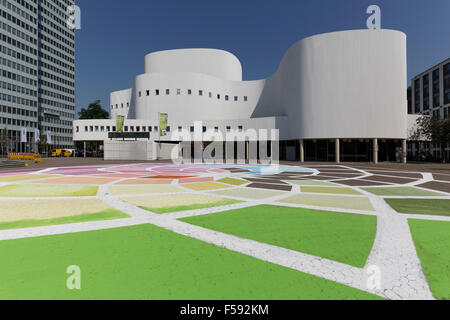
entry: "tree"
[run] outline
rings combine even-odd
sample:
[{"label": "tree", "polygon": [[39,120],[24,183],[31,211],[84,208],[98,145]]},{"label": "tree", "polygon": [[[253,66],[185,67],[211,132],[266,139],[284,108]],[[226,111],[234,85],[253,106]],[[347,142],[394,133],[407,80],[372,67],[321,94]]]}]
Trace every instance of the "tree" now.
[{"label": "tree", "polygon": [[99,119],[109,119],[109,115],[108,111],[104,110],[101,105],[100,102],[102,101],[98,100],[88,105],[90,106],[86,109],[84,108],[83,107],[79,113],[79,118],[80,120]]},{"label": "tree", "polygon": [[450,141],[450,119],[440,119],[436,117],[424,116],[417,119],[417,130],[416,135],[421,136],[440,146],[441,153],[443,162],[446,163],[447,161],[447,155],[445,151],[446,147]]}]

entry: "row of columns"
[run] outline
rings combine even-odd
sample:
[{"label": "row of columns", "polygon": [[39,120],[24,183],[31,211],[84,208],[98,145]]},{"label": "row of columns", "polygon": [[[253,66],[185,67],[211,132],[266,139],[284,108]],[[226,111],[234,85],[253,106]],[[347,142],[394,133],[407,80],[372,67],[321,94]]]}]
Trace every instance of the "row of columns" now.
[{"label": "row of columns", "polygon": [[[376,138],[374,139],[373,140],[373,162],[378,165],[379,159],[379,150],[378,139]],[[407,140],[402,140],[402,161],[405,165],[407,162]],[[340,163],[341,162],[340,155],[340,139],[335,139],[335,145],[336,163]],[[299,139],[300,149],[300,162],[303,163],[305,162],[305,158],[304,141],[302,138],[300,141]]]}]

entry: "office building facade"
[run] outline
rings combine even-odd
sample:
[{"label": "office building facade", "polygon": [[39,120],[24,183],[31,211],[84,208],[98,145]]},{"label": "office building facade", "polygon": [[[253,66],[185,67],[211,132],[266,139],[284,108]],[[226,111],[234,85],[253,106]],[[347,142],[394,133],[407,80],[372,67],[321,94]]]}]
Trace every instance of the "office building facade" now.
[{"label": "office building facade", "polygon": [[[448,119],[450,111],[450,57],[442,62],[414,77],[411,81],[411,85],[408,89],[408,114],[431,116],[441,119]],[[440,146],[423,141],[421,142],[416,141],[410,144],[408,148],[409,157],[416,159],[440,160],[443,156]],[[450,156],[450,147],[447,145],[444,151],[447,153],[447,160]]]},{"label": "office building facade", "polygon": [[[2,146],[6,146],[7,152],[28,152],[37,151],[38,146],[35,137],[38,132],[46,141],[48,131],[51,139],[50,148],[69,148],[73,147],[72,132],[72,123],[75,117],[75,31],[67,26],[68,16],[66,7],[74,5],[74,0],[0,0],[0,49],[1,53],[0,64],[0,127]],[[23,133],[26,133],[26,142],[23,142]]]}]

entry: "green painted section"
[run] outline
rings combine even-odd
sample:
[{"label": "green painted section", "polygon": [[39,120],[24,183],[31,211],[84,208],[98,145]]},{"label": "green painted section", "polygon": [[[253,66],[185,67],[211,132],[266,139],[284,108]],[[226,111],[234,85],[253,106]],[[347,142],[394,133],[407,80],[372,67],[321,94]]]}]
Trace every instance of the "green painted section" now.
[{"label": "green painted section", "polygon": [[[263,261],[190,238],[147,224],[138,226],[18,240],[0,241],[0,251],[2,255],[2,262],[0,266],[0,299],[46,300],[51,299],[65,300],[70,299],[108,299],[127,300],[131,299],[174,300],[186,299],[235,300],[287,299],[291,300],[312,299],[381,299],[374,295],[330,281]],[[81,290],[68,290],[66,285],[71,275],[66,273],[68,266],[79,265],[81,273]]]},{"label": "green painted section", "polygon": [[19,221],[8,222],[4,222],[0,223],[0,230],[29,228],[44,226],[56,225],[78,223],[85,222],[98,221],[118,219],[125,218],[129,218],[129,216],[123,212],[112,209],[109,209],[104,211],[96,213],[89,213],[80,215],[50,219],[23,220]]},{"label": "green painted section", "polygon": [[376,232],[377,220],[376,216],[331,212],[297,208],[266,205],[261,205],[236,210],[180,219],[182,221],[197,225],[205,228],[281,247],[363,268],[372,248]]},{"label": "green painted section", "polygon": [[400,213],[411,214],[431,215],[442,216],[450,216],[450,199],[385,199],[386,202],[395,210]]},{"label": "green painted section", "polygon": [[445,300],[450,300],[450,222],[432,221],[409,219],[409,223],[415,246],[427,280],[430,286],[431,291],[436,299]]}]

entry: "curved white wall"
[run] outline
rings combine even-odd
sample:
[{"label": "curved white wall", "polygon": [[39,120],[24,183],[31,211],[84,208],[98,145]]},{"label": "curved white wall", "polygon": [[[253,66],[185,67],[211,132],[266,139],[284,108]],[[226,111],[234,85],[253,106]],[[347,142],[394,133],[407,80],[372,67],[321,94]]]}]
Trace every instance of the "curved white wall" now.
[{"label": "curved white wall", "polygon": [[268,80],[260,101],[252,116],[255,117],[284,114],[288,116],[290,137],[308,139],[335,138],[384,138],[405,139],[407,128],[407,95],[406,36],[403,32],[388,30],[358,30],[332,33],[315,36],[302,40],[289,49],[284,57],[276,74]]},{"label": "curved white wall", "polygon": [[[289,49],[283,58],[277,72],[266,80],[243,82],[241,64],[234,55],[221,50],[201,49],[169,50],[146,55],[146,73],[136,77],[133,89],[111,93],[111,105],[127,100],[131,101],[127,119],[156,121],[159,112],[168,113],[170,121],[175,125],[177,121],[185,123],[190,121],[231,120],[270,117],[287,117],[281,140],[297,139],[368,138],[405,139],[407,135],[407,103],[406,34],[391,30],[355,30],[318,35],[299,41]],[[170,94],[166,96],[166,89],[170,89]],[[199,96],[199,90],[203,90],[203,96]],[[122,114],[115,110],[112,115]],[[181,89],[181,94],[177,95],[177,89]],[[236,95],[239,101],[233,101]],[[230,100],[225,101],[226,94]],[[186,92],[190,89],[192,94]]]},{"label": "curved white wall", "polygon": [[145,73],[171,73],[188,72],[209,75],[226,80],[238,81],[242,81],[242,66],[238,59],[232,54],[223,50],[209,49],[181,49],[175,50],[162,51],[149,54],[145,57]]},{"label": "curved white wall", "polygon": [[124,90],[118,91],[110,93],[110,119],[114,119],[119,115],[127,117],[128,115],[131,103],[131,98],[133,90],[134,89],[128,89]]}]

